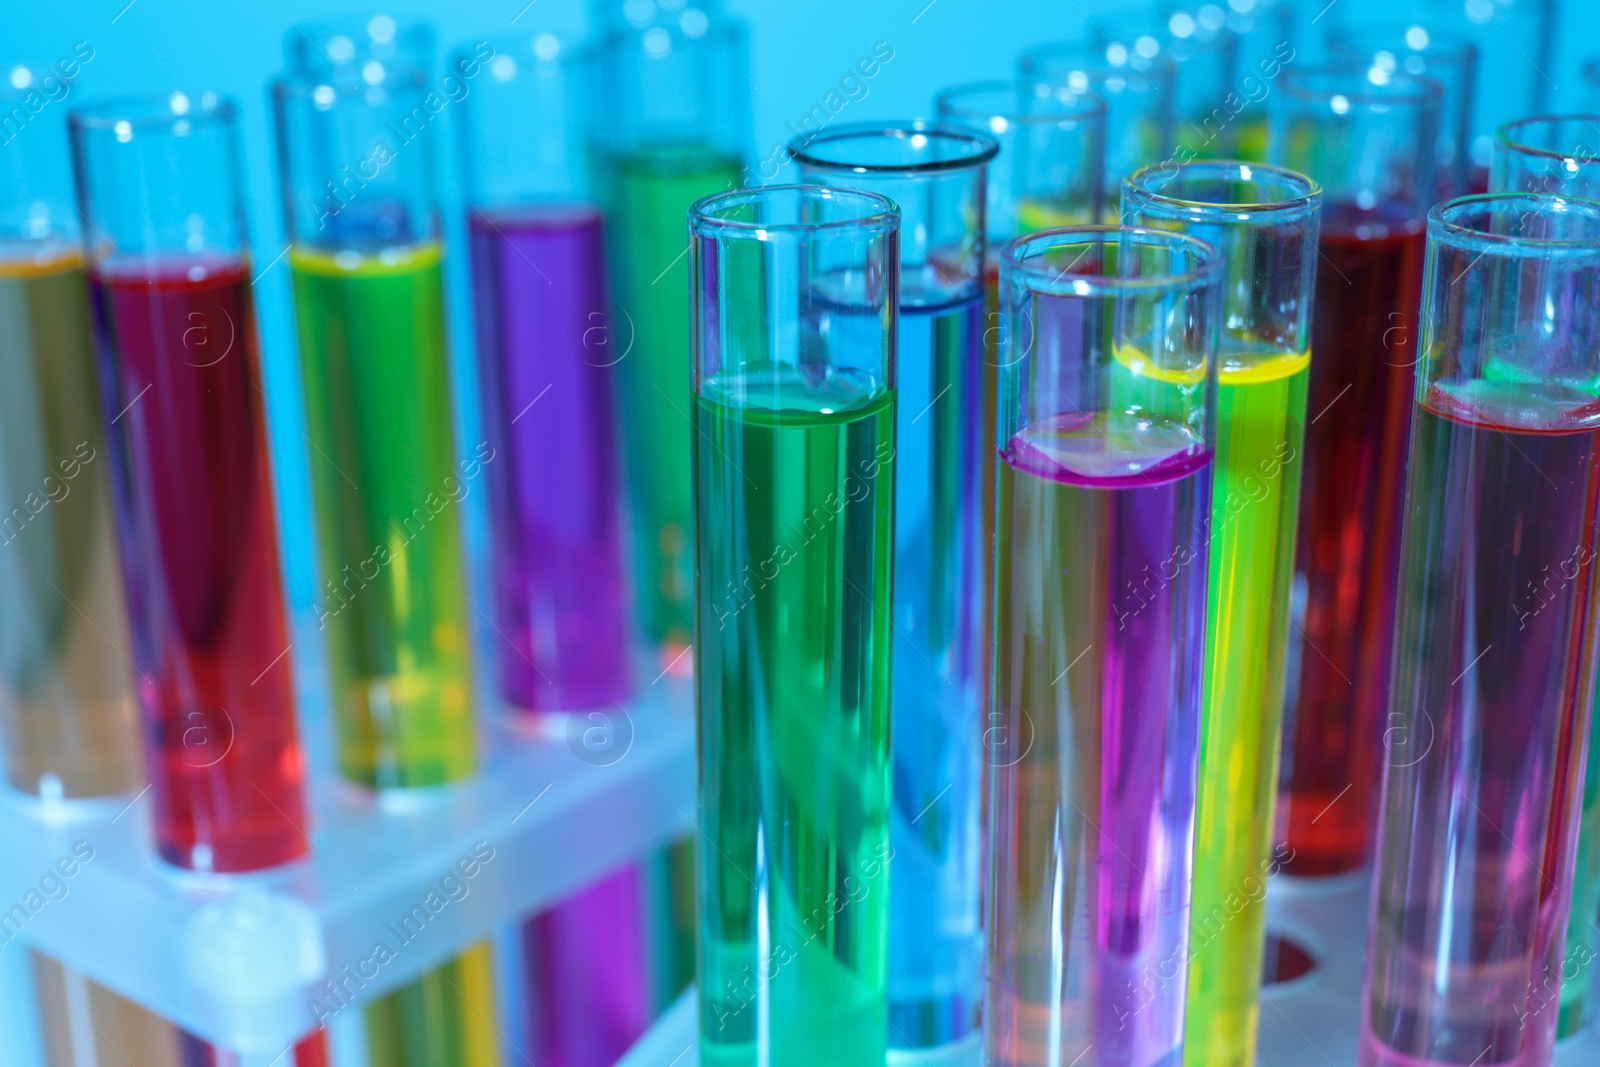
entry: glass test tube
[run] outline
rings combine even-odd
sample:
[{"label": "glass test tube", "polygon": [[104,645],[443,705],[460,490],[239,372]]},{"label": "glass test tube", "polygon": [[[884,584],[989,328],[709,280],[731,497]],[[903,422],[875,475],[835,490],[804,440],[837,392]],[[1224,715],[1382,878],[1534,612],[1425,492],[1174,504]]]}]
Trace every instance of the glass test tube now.
[{"label": "glass test tube", "polygon": [[1221,4],[1208,3],[1194,8],[1166,5],[1137,7],[1097,18],[1084,32],[1084,40],[1102,49],[1108,61],[1120,56],[1136,57],[1149,64],[1161,55],[1171,62],[1174,75],[1173,103],[1175,128],[1172,140],[1159,146],[1159,152],[1136,160],[1137,167],[1169,158],[1187,159],[1235,156],[1240,123],[1224,102],[1233,91],[1237,40],[1227,29],[1225,9]]},{"label": "glass test tube", "polygon": [[[1129,227],[1083,227],[1041,232],[1012,241],[1002,255],[1003,339],[997,448],[993,705],[983,732],[988,781],[987,981],[984,1010],[985,1063],[998,1067],[1067,1067],[1089,1061],[1105,1067],[1169,1067],[1182,1059],[1191,853],[1201,703],[1217,347],[1221,317],[1222,258],[1215,247],[1187,235]],[[1142,594],[1129,593],[1154,569],[1164,576]]]},{"label": "glass test tube", "polygon": [[1436,83],[1399,74],[1374,79],[1370,69],[1286,71],[1273,101],[1272,149],[1275,161],[1313,177],[1324,189],[1312,329],[1313,351],[1292,604],[1277,820],[1283,868],[1294,875],[1326,875],[1357,869],[1366,863],[1385,727],[1404,470],[1399,461],[1409,435],[1426,210],[1432,201],[1435,134],[1440,91]]},{"label": "glass test tube", "polygon": [[[1507,124],[1497,134],[1491,166],[1490,187],[1493,192],[1533,192],[1600,200],[1600,114],[1534,117]],[[1565,1037],[1580,1031],[1594,1015],[1590,961],[1600,952],[1600,841],[1600,759],[1590,757],[1585,770],[1578,845],[1566,938],[1566,958],[1582,965],[1567,967],[1561,986],[1557,1037]]]},{"label": "glass test tube", "polygon": [[1600,286],[1600,204],[1539,194],[1494,194],[1438,204],[1429,214],[1426,275],[1390,703],[1391,729],[1410,742],[1406,760],[1389,759],[1383,778],[1358,1062],[1364,1067],[1483,1063],[1531,1067],[1551,1063],[1563,972],[1576,965],[1565,945],[1585,752],[1595,686],[1592,571],[1600,509],[1600,322],[1591,311]]},{"label": "glass test tube", "polygon": [[[485,433],[498,461],[488,465],[497,628],[503,636],[499,692],[511,705],[528,710],[578,710],[627,699],[629,636],[622,569],[612,369],[622,350],[611,343],[602,217],[589,176],[586,104],[593,74],[591,55],[570,39],[543,31],[493,40],[496,53],[467,99],[461,128]],[[463,51],[455,62],[470,63],[475,56]]]},{"label": "glass test tube", "polygon": [[[0,727],[3,731],[6,777],[14,789],[49,799],[107,795],[135,790],[142,784],[131,673],[123,657],[130,649],[115,542],[102,419],[63,124],[34,122],[7,132],[0,144],[0,498],[6,513],[0,517]],[[16,64],[0,77],[0,107],[8,114],[31,93],[58,93],[66,83],[53,67]]]},{"label": "glass test tube", "polygon": [[[974,439],[978,502],[993,501],[995,472],[992,452],[996,429],[999,338],[1003,332],[999,303],[999,252],[1012,237],[1054,226],[1091,223],[1099,218],[1103,196],[1106,104],[1091,94],[1076,96],[1062,90],[1040,95],[1023,82],[973,82],[943,91],[934,100],[939,123],[983,132],[997,140],[1001,150],[990,163],[987,181],[983,349],[977,405],[979,424]],[[972,603],[987,606],[991,601],[988,589],[993,569],[994,508],[983,502],[978,509],[978,561],[975,578],[981,585]],[[976,619],[980,708],[988,702],[992,614],[985,606]]]},{"label": "glass test tube", "polygon": [[894,779],[891,838],[896,858],[893,905],[890,910],[889,1035],[891,1046],[921,1048],[958,1041],[976,1028],[980,980],[980,761],[970,734],[981,707],[988,605],[979,515],[986,506],[978,473],[982,388],[986,167],[1000,147],[989,135],[958,127],[868,124],[834,127],[788,146],[803,181],[878,192],[901,209],[897,395],[902,417],[895,427],[895,545],[893,693]]},{"label": "glass test tube", "polygon": [[1425,77],[1440,84],[1442,94],[1432,197],[1437,202],[1470,192],[1471,158],[1468,148],[1476,89],[1478,50],[1468,38],[1418,22],[1395,24],[1333,25],[1328,32],[1328,51],[1335,61],[1365,69],[1372,82],[1383,82],[1396,73]]},{"label": "glass test tube", "polygon": [[[493,54],[487,43],[441,77],[430,78],[431,34],[381,15],[364,22],[299,27],[287,36],[288,70],[273,88],[306,416],[323,592],[315,609],[327,646],[340,774],[354,783],[378,789],[436,786],[471,776],[476,760],[459,505],[498,454],[484,441],[456,460],[445,336],[439,221],[432,183],[437,117],[428,102],[462,98]],[[490,1064],[497,1060],[489,945],[485,942],[367,1008],[368,1054],[376,1065]]]},{"label": "glass test tube", "polygon": [[[1220,248],[1224,259],[1224,326],[1219,343],[1212,504],[1206,536],[1210,551],[1204,695],[1199,758],[1185,1056],[1194,1065],[1246,1065],[1253,1062],[1265,929],[1265,883],[1278,867],[1272,842],[1288,617],[1311,359],[1310,329],[1321,193],[1317,183],[1297,172],[1263,164],[1218,161],[1147,166],[1125,180],[1121,200],[1124,223],[1187,232]],[[1134,598],[1167,579],[1159,569],[1129,579],[1119,595]],[[1244,898],[1238,910],[1227,902]]]},{"label": "glass test tube", "polygon": [[[1226,5],[1225,16],[1228,33],[1234,39],[1234,78],[1220,104],[1236,130],[1232,146],[1233,158],[1251,161],[1264,161],[1267,157],[1269,107],[1266,102],[1280,73],[1290,64],[1305,61],[1307,48],[1298,16],[1303,6],[1296,0],[1240,0]],[[1198,22],[1199,12],[1191,9],[1187,13]]]},{"label": "glass test tube", "polygon": [[1108,54],[1106,49],[1079,42],[1044,45],[1025,53],[1019,60],[1019,76],[1022,83],[1041,96],[1061,95],[1069,102],[1090,94],[1103,100],[1107,107],[1103,188],[1107,196],[1119,188],[1122,177],[1148,162],[1168,156],[1173,143],[1174,69],[1171,60],[1158,54],[1153,59],[1120,51]]},{"label": "glass test tube", "polygon": [[895,369],[899,215],[890,201],[876,194],[805,186],[773,186],[704,198],[691,215],[697,537],[696,680],[700,759],[699,942],[700,1062],[707,1065],[881,1067],[886,1056],[891,774],[889,743],[896,393]]},{"label": "glass test tube", "polygon": [[741,186],[750,125],[747,41],[744,25],[724,15],[718,2],[688,8],[646,1],[626,4],[602,40],[601,73],[608,126],[599,137],[612,224],[610,235],[618,320],[614,344],[632,343],[630,353],[618,364],[632,523],[636,611],[646,640],[661,648],[661,667],[687,668],[692,619],[692,483],[686,399],[690,394],[686,292],[688,285],[686,211],[698,198]]},{"label": "glass test tube", "polygon": [[[629,696],[630,633],[622,570],[612,369],[621,353],[611,344],[602,215],[590,179],[585,106],[593,75],[593,54],[565,36],[539,31],[491,40],[495,52],[467,99],[461,130],[485,434],[498,459],[488,466],[497,632],[501,634],[499,692],[509,705],[530,712],[608,707]],[[526,921],[523,933],[530,969],[530,1016],[537,1021],[534,1061],[554,1067],[609,1067],[649,1025],[652,991],[637,914],[642,890],[637,866],[625,870]],[[455,69],[477,57],[466,50],[457,56]]]},{"label": "glass test tube", "polygon": [[236,872],[268,867],[298,858],[306,850],[302,760],[295,736],[295,708],[250,280],[234,103],[213,94],[174,94],[129,98],[74,111],[69,116],[79,203],[85,219],[85,255],[107,434],[104,464],[113,492],[130,630],[127,655],[138,695],[157,851],[168,863],[203,871]]}]

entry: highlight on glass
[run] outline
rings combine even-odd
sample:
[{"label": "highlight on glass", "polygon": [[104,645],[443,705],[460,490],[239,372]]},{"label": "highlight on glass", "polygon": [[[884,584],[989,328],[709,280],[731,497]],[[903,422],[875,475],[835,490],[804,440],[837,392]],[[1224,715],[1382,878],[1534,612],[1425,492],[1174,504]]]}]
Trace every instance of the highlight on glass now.
[{"label": "highlight on glass", "polygon": [[1324,189],[1311,334],[1311,366],[1286,680],[1277,836],[1286,872],[1311,877],[1354,870],[1366,864],[1385,730],[1404,469],[1400,462],[1410,430],[1426,212],[1433,201],[1436,134],[1441,91],[1435,82],[1402,74],[1375,76],[1370,68],[1287,70],[1271,103],[1273,161],[1314,178]]},{"label": "highlight on glass", "polygon": [[1428,217],[1427,263],[1390,703],[1391,731],[1407,741],[1405,757],[1386,760],[1380,808],[1358,1062],[1364,1067],[1489,1063],[1532,1067],[1551,1063],[1562,983],[1576,963],[1567,956],[1565,932],[1573,886],[1577,819],[1595,674],[1591,564],[1600,514],[1600,321],[1591,311],[1600,283],[1600,203],[1541,194],[1491,194],[1436,205]]},{"label": "highlight on glass", "polygon": [[632,527],[633,591],[639,627],[648,642],[660,650],[660,667],[686,672],[693,617],[693,497],[689,438],[685,432],[690,369],[686,211],[701,197],[743,186],[751,123],[748,42],[744,25],[723,13],[720,2],[702,2],[687,10],[648,3],[625,3],[601,42],[600,69],[607,125],[596,137],[611,225],[609,236],[617,318],[611,343],[629,352],[617,365]]},{"label": "highlight on glass", "polygon": [[697,555],[695,675],[700,767],[698,824],[700,1062],[718,1065],[882,1067],[887,1048],[891,766],[889,745],[896,396],[896,348],[899,216],[891,201],[877,194],[812,186],[770,186],[706,198],[696,204],[690,221]]},{"label": "highlight on glass", "polygon": [[[313,611],[328,654],[339,773],[349,781],[375,790],[442,785],[473,775],[477,764],[460,528],[462,503],[498,456],[489,442],[479,442],[457,458],[445,337],[440,224],[432,179],[439,125],[427,99],[463,99],[496,53],[483,41],[441,75],[432,74],[432,33],[380,15],[364,21],[297,27],[286,36],[287,67],[273,94],[311,468],[312,492],[322,583]],[[490,946],[482,941],[446,964],[366,1008],[368,1054],[375,1065],[474,1063],[496,1054]]]},{"label": "highlight on glass", "polygon": [[984,1016],[985,1062],[1000,1067],[1070,1067],[1073,1063],[1165,1067],[1183,1056],[1191,859],[1202,686],[1218,345],[1222,316],[1223,259],[1214,245],[1171,231],[1107,226],[1050,230],[1008,244],[1001,263],[1004,314],[997,465],[993,703],[982,732],[988,784],[987,959]]},{"label": "highlight on glass", "polygon": [[1328,54],[1337,62],[1365,70],[1372,84],[1383,84],[1396,74],[1427,78],[1439,84],[1442,93],[1432,196],[1437,201],[1482,190],[1483,171],[1474,168],[1469,147],[1473,109],[1477,88],[1478,49],[1468,38],[1422,23],[1332,25],[1327,36]]},{"label": "highlight on glass", "polygon": [[[71,178],[65,126],[40,123],[6,135],[0,147],[0,485],[9,510],[0,519],[0,733],[4,739],[6,779],[14,789],[50,800],[135,791],[145,781],[139,759],[136,709],[121,575],[116,552],[107,456],[76,216],[70,199]],[[0,77],[0,108],[8,113],[49,79],[63,85],[56,67],[16,64]]]},{"label": "highlight on glass", "polygon": [[1490,191],[1547,193],[1589,199],[1600,198],[1600,113],[1534,116],[1508,123],[1497,131],[1491,164]]},{"label": "highlight on glass", "polygon": [[1075,41],[1041,46],[1024,53],[1018,64],[1019,80],[1039,96],[1059,95],[1070,101],[1092,93],[1107,103],[1105,163],[1102,187],[1108,194],[1118,188],[1123,176],[1152,160],[1166,158],[1171,152],[1174,134],[1174,68],[1171,60],[1158,54],[1152,58],[1124,51],[1109,52],[1103,47]]},{"label": "highlight on glass", "polygon": [[[1199,761],[1192,906],[1202,920],[1191,933],[1185,1055],[1190,1064],[1248,1064],[1252,1059],[1266,920],[1264,892],[1247,893],[1241,910],[1227,904],[1245,885],[1261,886],[1280,861],[1272,849],[1285,656],[1311,355],[1309,335],[1321,201],[1321,187],[1302,174],[1265,164],[1219,161],[1145,167],[1124,181],[1121,202],[1124,223],[1186,232],[1219,247],[1224,259],[1224,327],[1219,341],[1211,517],[1206,535],[1210,551],[1204,695]],[[1133,402],[1140,389],[1161,391],[1162,375],[1145,374],[1151,381],[1123,393]],[[1130,581],[1123,595],[1136,595],[1142,584]]]},{"label": "highlight on glass", "polygon": [[789,145],[803,181],[875,192],[898,204],[901,214],[897,397],[903,417],[894,429],[895,577],[892,602],[894,778],[891,837],[896,859],[890,930],[889,1020],[891,1046],[925,1048],[957,1041],[977,1028],[980,987],[980,763],[970,736],[982,703],[986,672],[989,597],[980,514],[990,506],[977,472],[988,451],[981,441],[986,167],[1000,149],[993,137],[961,127],[910,124],[837,126]]},{"label": "highlight on glass", "polygon": [[[573,39],[542,30],[490,42],[495,51],[466,100],[460,129],[484,434],[497,459],[487,466],[501,697],[523,710],[577,710],[624,701],[631,690],[628,657],[630,634],[623,573],[613,381],[627,338],[610,322],[602,216],[588,162],[593,55]],[[469,49],[456,55],[455,66],[471,64],[476,56]]]},{"label": "highlight on glass", "polygon": [[78,199],[85,219],[84,255],[107,434],[104,467],[112,486],[131,640],[124,652],[138,695],[157,852],[172,864],[203,871],[252,871],[298,859],[306,850],[302,758],[296,741],[290,645],[279,565],[259,355],[252,302],[235,104],[212,92],[127,98],[73,111],[69,116]]}]

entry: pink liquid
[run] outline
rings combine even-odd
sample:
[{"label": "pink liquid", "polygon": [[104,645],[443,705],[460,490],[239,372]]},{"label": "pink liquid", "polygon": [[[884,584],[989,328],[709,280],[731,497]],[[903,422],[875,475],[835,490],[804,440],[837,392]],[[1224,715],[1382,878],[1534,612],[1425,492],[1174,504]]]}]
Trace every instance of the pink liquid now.
[{"label": "pink liquid", "polygon": [[1589,395],[1558,387],[1482,381],[1463,386],[1433,385],[1415,409],[1391,699],[1388,719],[1360,1059],[1363,1067],[1486,1064],[1543,1067],[1550,1062],[1558,1015],[1567,916],[1574,868],[1576,824],[1591,696],[1592,639],[1586,636],[1600,492],[1600,406]]}]

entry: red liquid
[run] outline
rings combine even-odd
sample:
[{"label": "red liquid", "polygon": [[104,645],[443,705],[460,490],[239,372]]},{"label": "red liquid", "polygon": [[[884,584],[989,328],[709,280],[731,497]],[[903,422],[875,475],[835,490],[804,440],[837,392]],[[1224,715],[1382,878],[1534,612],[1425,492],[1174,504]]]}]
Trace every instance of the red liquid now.
[{"label": "red liquid", "polygon": [[288,638],[279,572],[255,329],[247,274],[242,264],[212,259],[163,263],[125,272],[90,274],[92,301],[109,428],[108,442],[133,648],[123,650],[136,674],[158,850],[168,862],[195,869],[233,872],[273,866],[304,854],[301,756],[296,741]]},{"label": "red liquid", "polygon": [[1289,848],[1283,869],[1295,875],[1324,875],[1360,868],[1366,861],[1381,765],[1378,754],[1386,709],[1406,456],[1412,407],[1425,234],[1421,224],[1338,206],[1324,210],[1312,325],[1312,358],[1293,597],[1296,631],[1291,638],[1277,835]]}]

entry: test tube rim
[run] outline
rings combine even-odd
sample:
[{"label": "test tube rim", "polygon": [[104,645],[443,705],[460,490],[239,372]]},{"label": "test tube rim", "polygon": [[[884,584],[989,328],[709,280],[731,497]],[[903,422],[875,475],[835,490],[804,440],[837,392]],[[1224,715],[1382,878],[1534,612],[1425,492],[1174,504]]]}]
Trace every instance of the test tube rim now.
[{"label": "test tube rim", "polygon": [[[1581,260],[1590,259],[1600,265],[1600,201],[1549,193],[1513,192],[1493,192],[1454,198],[1434,205],[1427,216],[1427,234],[1430,244],[1437,242],[1461,248],[1479,249],[1485,254],[1526,258]],[[1484,209],[1492,202],[1526,205],[1517,215],[1530,213],[1549,214],[1545,207],[1559,204],[1580,207],[1596,225],[1597,237],[1589,239],[1552,239],[1486,232],[1456,221],[1455,217],[1473,210]]]},{"label": "test tube rim", "polygon": [[[559,50],[556,56],[546,60],[534,55],[535,63],[567,66],[575,62],[593,61],[598,55],[600,48],[599,42],[591,35],[564,28],[544,28],[532,31],[504,31],[463,39],[447,50],[447,69],[454,71],[456,62],[463,60],[482,62],[471,50],[475,44],[527,43],[531,47],[540,37],[552,37],[558,42]],[[508,84],[523,77],[520,66],[515,74],[501,83]],[[490,66],[502,55],[509,55],[510,51],[502,53],[497,47],[495,56],[483,65]],[[512,56],[520,62],[521,56]]]},{"label": "test tube rim", "polygon": [[[1158,89],[1172,84],[1176,76],[1176,62],[1168,55],[1160,53],[1147,68],[1124,67],[1113,65],[1105,61],[1079,63],[1073,70],[1098,80],[1114,77],[1139,77]],[[1024,51],[1018,58],[1017,67],[1020,82],[1035,86],[1055,86],[1064,84],[1057,78],[1044,76],[1034,70],[1043,60],[1066,55],[1082,59],[1090,42],[1064,40],[1046,43]]]},{"label": "test tube rim", "polygon": [[1570,160],[1586,164],[1600,162],[1600,148],[1586,154],[1579,154],[1537,147],[1517,138],[1516,131],[1536,123],[1547,123],[1555,121],[1584,121],[1600,129],[1600,114],[1579,112],[1569,113],[1549,113],[1522,117],[1503,124],[1496,130],[1495,139],[1497,146],[1520,155],[1549,160]]},{"label": "test tube rim", "polygon": [[385,67],[385,80],[375,85],[351,83],[348,79],[324,76],[325,72],[312,72],[289,67],[270,83],[270,92],[276,100],[309,97],[320,89],[327,88],[340,98],[364,97],[373,92],[421,91],[427,83],[427,73],[419,67]]},{"label": "test tube rim", "polygon": [[968,120],[1002,118],[1011,123],[1042,126],[1053,125],[1066,129],[1097,119],[1104,121],[1108,108],[1103,98],[1092,92],[1073,93],[1073,98],[1088,106],[1075,110],[1066,110],[1068,104],[1057,95],[1034,93],[1036,99],[1055,101],[1063,106],[1063,110],[1055,114],[1034,114],[979,108],[959,108],[954,99],[965,94],[1009,91],[1022,95],[1035,86],[1022,79],[988,79],[960,83],[939,91],[934,98],[935,111],[942,119],[946,117]]},{"label": "test tube rim", "polygon": [[[1324,38],[1331,56],[1342,47],[1360,43],[1363,47],[1348,49],[1354,55],[1369,56],[1382,46],[1376,43],[1381,40],[1404,40],[1404,33],[1411,28],[1421,26],[1420,22],[1399,20],[1356,25],[1337,23],[1330,25]],[[1446,29],[1436,31],[1429,27],[1421,27],[1428,35],[1430,43],[1422,48],[1391,49],[1409,55],[1420,55],[1429,61],[1462,66],[1475,65],[1479,57],[1478,47],[1469,37]]]},{"label": "test tube rim", "polygon": [[[704,197],[694,202],[687,211],[690,229],[693,236],[763,240],[769,232],[790,234],[832,232],[851,229],[877,234],[889,234],[899,231],[900,211],[890,198],[868,191],[816,184],[796,183],[729,190]],[[854,200],[873,207],[873,212],[858,217],[817,222],[772,222],[756,223],[712,216],[708,212],[719,205],[754,201],[778,193],[816,194],[819,199]]]},{"label": "test tube rim", "polygon": [[[1336,96],[1344,97],[1347,102],[1369,108],[1433,105],[1436,110],[1443,104],[1444,88],[1441,82],[1423,75],[1396,73],[1380,86],[1366,77],[1367,67],[1334,63],[1283,72],[1282,92],[1301,103],[1328,100]],[[1311,79],[1344,78],[1360,79],[1355,88],[1345,87],[1323,91],[1310,88]]]},{"label": "test tube rim", "polygon": [[[1019,236],[1008,242],[1001,251],[1001,270],[1014,287],[1020,280],[1029,291],[1048,296],[1082,296],[1099,297],[1164,290],[1180,291],[1222,284],[1225,258],[1217,246],[1201,238],[1171,230],[1121,224],[1086,224],[1041,230]],[[1097,235],[1103,245],[1106,237],[1134,237],[1153,246],[1189,246],[1197,258],[1195,266],[1182,272],[1128,277],[1101,275],[1066,275],[1058,271],[1028,266],[1029,249],[1036,245],[1054,247],[1069,243],[1085,243]]]},{"label": "test tube rim", "polygon": [[[831,127],[792,139],[787,147],[790,156],[798,166],[847,173],[915,177],[977,169],[992,161],[1001,149],[998,141],[984,133],[945,123],[911,120],[902,122],[863,122]],[[818,157],[811,150],[815,147],[847,140],[865,140],[880,136],[906,140],[919,135],[974,147],[971,153],[954,159],[926,161],[912,164],[849,163]]]},{"label": "test tube rim", "polygon": [[[182,122],[230,125],[238,118],[238,103],[232,96],[212,90],[192,92],[179,89],[157,92],[129,93],[85,103],[69,111],[67,117],[69,129],[91,131],[113,131],[122,121],[137,129],[155,129],[174,126]],[[180,95],[197,104],[193,109],[180,112],[172,111],[172,99]]]},{"label": "test tube rim", "polygon": [[[1121,192],[1125,205],[1131,197],[1144,209],[1153,208],[1169,217],[1190,219],[1198,215],[1208,216],[1205,221],[1245,221],[1238,218],[1222,218],[1218,216],[1248,216],[1251,221],[1259,224],[1308,215],[1317,208],[1323,197],[1323,189],[1317,181],[1304,173],[1276,164],[1238,160],[1219,159],[1146,164],[1123,178]],[[1139,180],[1146,176],[1166,173],[1170,169],[1174,178],[1178,172],[1221,171],[1225,168],[1244,168],[1269,174],[1287,185],[1300,186],[1303,191],[1291,198],[1249,203],[1190,200],[1166,194],[1141,185]],[[1254,177],[1238,177],[1238,181],[1253,182]]]}]

